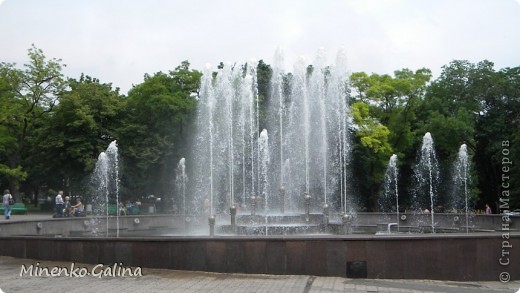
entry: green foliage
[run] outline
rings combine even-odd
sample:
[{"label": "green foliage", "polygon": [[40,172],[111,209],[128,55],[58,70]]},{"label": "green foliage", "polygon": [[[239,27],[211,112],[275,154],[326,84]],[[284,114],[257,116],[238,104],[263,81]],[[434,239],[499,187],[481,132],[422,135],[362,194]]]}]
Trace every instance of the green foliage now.
[{"label": "green foliage", "polygon": [[[40,49],[33,46],[28,50],[28,63],[20,67],[10,63],[0,63],[0,183],[13,191],[14,195],[20,191],[28,194],[51,188],[75,192],[92,170],[99,154],[113,140],[118,140],[122,165],[122,195],[131,197],[152,194],[160,195],[171,193],[174,164],[189,150],[190,131],[199,92],[201,73],[191,68],[187,60],[171,71],[145,75],[142,83],[134,86],[126,97],[108,83],[83,75],[78,79],[66,80],[62,73],[64,65],[60,59],[47,59]],[[496,203],[502,194],[503,161],[505,157],[514,162],[507,170],[511,209],[520,207],[520,157],[520,67],[506,68],[496,71],[493,64],[485,60],[476,64],[461,60],[456,60],[442,68],[441,75],[430,83],[431,73],[429,69],[410,70],[406,69],[396,70],[393,75],[358,72],[351,74],[348,84],[352,122],[352,159],[348,168],[354,171],[352,175],[356,193],[371,211],[377,209],[377,197],[381,193],[386,165],[391,154],[396,153],[399,158],[401,177],[400,188],[405,206],[418,148],[425,132],[431,132],[444,178],[440,191],[447,193],[451,181],[449,171],[461,144],[466,142],[472,159],[472,198],[478,198],[476,207],[481,208],[487,203]],[[264,128],[269,118],[265,115],[270,96],[271,66],[260,60],[257,65],[258,99],[260,110],[260,129]],[[293,74],[287,73],[283,78],[283,91],[288,97]],[[307,74],[316,69],[308,65]]]},{"label": "green foliage", "polygon": [[[515,207],[520,207],[520,165],[516,163],[520,161],[520,147],[518,149],[520,133],[520,67],[502,69],[497,72],[487,70],[488,87],[485,92],[480,92],[479,101],[482,107],[476,125],[475,137],[476,141],[476,166],[479,171],[479,187],[482,193],[481,202],[497,203],[502,194],[502,174],[510,177],[508,190],[510,194],[510,206]],[[506,157],[514,162],[508,172],[504,172],[502,161]],[[485,74],[479,74],[479,80],[485,79]],[[510,146],[503,146],[506,141]],[[510,152],[507,156],[503,152]]]},{"label": "green foliage", "polygon": [[[97,79],[82,75],[79,80],[69,79],[68,84],[70,88],[61,95],[60,102],[55,108],[52,116],[42,122],[33,141],[31,152],[28,157],[35,169],[32,175],[32,181],[45,182],[51,186],[60,186],[65,180],[65,186],[60,187],[66,192],[72,189],[77,192],[81,180],[89,175],[93,169],[99,153],[105,149],[111,141],[116,139],[115,132],[120,126],[120,117],[126,101],[119,93],[117,89],[113,90],[111,84],[101,84]],[[53,174],[53,178],[48,178],[48,174]],[[44,158],[40,154],[45,154]]]},{"label": "green foliage", "polygon": [[388,137],[390,132],[386,126],[382,125],[375,119],[369,116],[369,106],[362,102],[357,102],[352,105],[352,113],[354,122],[358,128],[356,135],[361,139],[361,144],[371,150],[374,154],[378,154],[389,157],[392,153],[392,149],[388,141]]},{"label": "green foliage", "polygon": [[[152,76],[146,73],[143,83],[135,86],[130,90],[123,120],[122,126],[118,131],[120,145],[125,159],[124,185],[129,189],[138,194],[144,195],[148,192],[154,192],[149,186],[166,186],[170,183],[168,178],[174,178],[171,173],[164,173],[165,167],[179,159],[182,154],[187,152],[187,138],[186,127],[192,118],[200,85],[201,72],[194,70],[189,70],[189,62],[185,61],[167,74],[160,71]],[[161,174],[165,184],[158,183]],[[155,192],[166,192],[166,190],[159,190]]]},{"label": "green foliage", "polygon": [[358,187],[363,197],[369,199],[369,208],[375,208],[375,200],[381,190],[376,186],[381,186],[387,162],[393,151],[403,157],[407,153],[412,152],[416,136],[414,125],[416,118],[416,110],[422,98],[427,87],[427,83],[431,77],[431,72],[427,69],[420,69],[414,72],[408,69],[394,71],[394,76],[373,74],[369,75],[363,72],[353,73],[350,78],[350,85],[353,96],[352,110],[354,121],[358,126],[354,133],[360,138],[359,142],[362,146],[371,149],[368,153],[355,146],[356,155],[360,158],[356,161],[358,170],[362,170],[364,176],[372,179],[368,179],[355,176],[360,183]]},{"label": "green foliage", "polygon": [[[519,132],[518,128],[520,89],[519,68],[507,68],[497,72],[493,69],[493,63],[485,60],[476,64],[461,60],[456,60],[443,67],[443,71],[438,79],[429,86],[424,100],[417,111],[419,119],[417,126],[422,132],[430,131],[435,140],[440,162],[450,162],[461,144],[466,143],[473,154],[473,165],[477,170],[477,175],[474,181],[479,188],[472,193],[482,193],[481,200],[476,204],[481,207],[486,203],[497,203],[500,196],[502,147],[502,141],[507,140],[513,141]],[[510,198],[514,202],[518,202],[520,197],[519,190],[515,190]],[[518,148],[511,148],[513,156],[518,156]],[[512,168],[511,173],[519,172],[518,168]]]},{"label": "green foliage", "polygon": [[13,191],[13,195],[17,196],[20,182],[24,180],[26,172],[30,172],[30,165],[25,160],[29,147],[28,142],[33,136],[40,123],[49,116],[66,86],[61,70],[64,66],[59,59],[47,59],[41,50],[33,45],[28,51],[29,63],[25,64],[23,69],[16,68],[14,64],[0,63],[0,97],[2,101],[2,113],[0,119],[0,132],[6,137],[0,141],[2,153],[0,153],[0,157],[7,167],[2,169],[10,174],[8,184]]},{"label": "green foliage", "polygon": [[437,150],[442,160],[447,158],[456,151],[461,144],[465,143],[474,148],[474,141],[473,141],[475,126],[478,117],[479,109],[479,104],[476,92],[472,87],[475,82],[474,77],[474,66],[470,63],[466,61],[453,61],[450,65],[444,67],[440,77],[431,84],[419,109],[418,108],[419,121],[417,126],[422,133],[430,131],[435,139]]},{"label": "green foliage", "polygon": [[266,64],[263,60],[259,60],[257,67],[257,74],[258,96],[260,112],[259,115],[260,125],[259,129],[261,130],[267,127],[266,122],[267,117],[266,112],[267,105],[269,104],[270,92],[271,92],[270,83],[273,71],[270,65]]},{"label": "green foliage", "polygon": [[389,142],[394,147],[396,152],[401,153],[408,151],[412,144],[415,133],[412,132],[412,124],[415,119],[415,110],[423,95],[427,84],[431,77],[431,71],[423,68],[414,72],[408,69],[398,70],[394,72],[394,77],[387,75],[370,74],[370,76],[363,72],[353,73],[350,79],[351,86],[354,92],[354,100],[364,102],[370,105],[372,115],[390,130]]},{"label": "green foliage", "polygon": [[23,171],[21,167],[20,166],[16,168],[11,168],[8,166],[4,164],[0,164],[0,175],[4,176],[8,178],[15,178],[19,180],[24,180],[27,176],[28,175],[27,172]]},{"label": "green foliage", "polygon": [[357,189],[362,193],[366,205],[374,207],[377,198],[378,191],[377,187],[382,182],[384,174],[384,167],[388,159],[392,153],[392,148],[388,141],[390,133],[389,129],[383,125],[375,118],[371,117],[368,104],[361,102],[356,102],[352,104],[351,109],[356,131],[355,134],[359,140],[353,140],[362,146],[354,146],[354,152],[356,156],[354,165],[358,171],[355,175],[355,179],[358,183]]}]

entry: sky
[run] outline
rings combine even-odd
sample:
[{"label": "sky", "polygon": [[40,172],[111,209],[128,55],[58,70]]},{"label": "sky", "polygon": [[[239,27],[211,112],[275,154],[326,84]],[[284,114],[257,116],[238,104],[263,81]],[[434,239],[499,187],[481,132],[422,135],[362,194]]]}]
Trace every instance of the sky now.
[{"label": "sky", "polygon": [[41,49],[48,58],[60,58],[67,66],[63,72],[67,77],[78,78],[83,73],[120,88],[124,94],[133,86],[142,82],[144,74],[172,70],[185,60],[189,61],[193,69],[203,70],[210,63],[215,69],[219,62],[238,63],[261,59],[272,65],[275,52],[279,48],[284,54],[284,70],[291,71],[297,60],[303,56],[308,64],[312,64],[318,50],[323,47],[327,53],[327,64],[334,65],[337,51],[342,48],[346,51],[349,71],[385,74],[404,68],[415,70],[425,67],[431,69],[435,77],[439,76],[443,66],[454,60],[461,59],[478,62],[486,59],[495,63],[495,69],[520,66],[520,0],[248,0],[192,0],[188,1],[166,0],[45,0],[0,0],[0,62],[16,63],[20,66],[28,62],[27,51],[32,44]]}]

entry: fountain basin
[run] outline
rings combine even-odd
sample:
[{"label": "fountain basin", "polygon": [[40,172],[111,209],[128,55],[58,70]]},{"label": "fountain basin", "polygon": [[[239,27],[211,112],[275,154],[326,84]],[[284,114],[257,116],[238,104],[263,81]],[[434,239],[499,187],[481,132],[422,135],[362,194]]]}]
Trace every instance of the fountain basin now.
[{"label": "fountain basin", "polygon": [[297,235],[318,234],[322,234],[323,229],[321,225],[317,224],[293,223],[289,223],[285,224],[268,224],[264,225],[260,224],[250,225],[237,225],[234,227],[230,225],[224,225],[220,227],[220,232],[223,234],[253,235]]},{"label": "fountain basin", "polygon": [[[194,217],[187,227],[182,216],[152,215],[120,217],[120,237],[104,237],[102,233],[93,238],[89,228],[90,218],[55,219],[4,223],[0,225],[0,255],[46,260],[92,263],[122,263],[126,266],[218,272],[272,274],[304,274],[355,278],[426,279],[472,281],[496,281],[501,272],[506,271],[513,273],[520,271],[520,262],[511,261],[508,266],[501,266],[498,260],[502,257],[503,231],[488,230],[494,232],[415,234],[409,233],[330,235],[312,233],[303,235],[271,235],[265,236],[218,234],[210,238],[206,217]],[[475,217],[483,226],[495,228],[500,224],[501,215]],[[369,223],[378,219],[374,214],[358,215],[356,227],[378,227]],[[508,242],[513,247],[520,247],[520,233],[511,225]],[[116,235],[113,230],[114,222],[109,222],[109,236]],[[511,216],[511,223],[519,222],[520,217]],[[520,276],[511,274],[512,280],[518,280]],[[217,219],[218,224],[224,219]],[[453,219],[451,215],[445,219]],[[334,232],[333,223],[330,228]]]},{"label": "fountain basin", "polygon": [[[363,235],[333,236],[285,236],[249,237],[241,236],[219,237],[198,236],[172,237],[127,237],[123,238],[99,237],[60,238],[39,236],[24,236],[0,237],[0,254],[14,257],[47,260],[92,263],[121,263],[125,266],[235,273],[276,274],[305,274],[325,276],[339,276],[353,278],[426,279],[470,281],[496,281],[501,271],[520,272],[520,262],[511,262],[508,267],[501,266],[498,261],[501,256],[501,244],[503,240],[499,234],[479,233],[477,234],[457,234],[389,235],[385,236]],[[508,240],[514,248],[520,246],[520,235],[516,234]],[[519,279],[518,275],[512,274],[512,280]]]},{"label": "fountain basin", "polygon": [[[106,236],[107,219],[104,217],[98,218],[90,217],[51,219],[32,221],[13,221],[0,224],[0,236],[54,236],[71,237],[71,233],[79,236],[100,237]],[[206,216],[190,216],[189,222],[185,221],[185,217],[180,215],[143,215],[119,216],[119,229],[121,233],[131,236],[137,232],[144,237],[147,231],[156,236],[161,236],[160,229],[166,231],[168,235],[184,236],[189,235],[209,235],[208,220]],[[289,229],[296,229],[301,227],[301,232],[296,234],[303,236],[309,233],[316,234],[320,231],[305,231],[305,227],[311,228],[320,227],[324,230],[323,216],[318,214],[310,214],[310,221],[306,222],[304,215],[287,215],[289,216],[276,215],[265,217],[261,215],[257,216],[237,215],[237,227],[244,227],[247,231],[248,227],[261,228],[266,226],[275,228],[285,227]],[[395,218],[388,214],[378,213],[357,213],[351,222],[352,233],[373,235],[378,231],[386,231],[388,223],[392,223]],[[501,215],[470,215],[469,232],[500,232],[503,224]],[[399,231],[411,233],[426,233],[432,228],[429,224],[429,215],[408,213],[401,213],[406,216],[406,220],[399,220]],[[466,221],[454,222],[453,217],[465,218],[461,215],[440,213],[435,216],[436,224],[436,232],[443,233],[466,232]],[[229,216],[219,215],[216,219],[216,227],[217,235],[228,236],[239,234],[229,230]],[[326,234],[342,235],[341,229],[343,225],[340,214],[332,214],[328,224]],[[510,216],[509,229],[512,233],[520,231],[520,216]],[[115,217],[108,217],[109,233],[117,228]],[[295,234],[295,233],[279,233],[280,235]],[[397,231],[394,225],[391,231]],[[391,221],[384,221],[387,217]]]}]

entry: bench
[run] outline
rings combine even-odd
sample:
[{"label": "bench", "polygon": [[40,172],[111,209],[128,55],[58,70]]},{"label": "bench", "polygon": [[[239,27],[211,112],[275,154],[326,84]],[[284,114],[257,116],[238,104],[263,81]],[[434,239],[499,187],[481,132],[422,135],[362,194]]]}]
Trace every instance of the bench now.
[{"label": "bench", "polygon": [[126,207],[119,207],[115,204],[108,204],[108,214],[111,215],[117,215],[118,211],[119,213],[119,215],[138,215],[140,212],[140,210],[138,206]]},{"label": "bench", "polygon": [[[15,204],[11,206],[11,212],[14,213],[21,213],[26,214],[27,212],[27,208],[24,203],[15,203]],[[0,213],[4,214],[4,207],[3,204],[0,208]]]},{"label": "bench", "polygon": [[116,204],[108,204],[108,208],[107,208],[109,216],[110,215],[117,215],[118,208]]}]

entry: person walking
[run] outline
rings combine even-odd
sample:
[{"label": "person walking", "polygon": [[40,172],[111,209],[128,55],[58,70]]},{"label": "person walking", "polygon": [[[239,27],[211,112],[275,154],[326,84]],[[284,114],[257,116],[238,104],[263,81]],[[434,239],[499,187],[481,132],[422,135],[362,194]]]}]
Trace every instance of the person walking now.
[{"label": "person walking", "polygon": [[6,189],[4,190],[3,201],[4,213],[5,219],[10,219],[11,213],[11,206],[13,203],[13,198],[8,189]]},{"label": "person walking", "polygon": [[63,196],[63,190],[60,190],[56,196],[55,198],[56,216],[58,218],[64,217],[63,216],[63,203],[64,205]]}]

